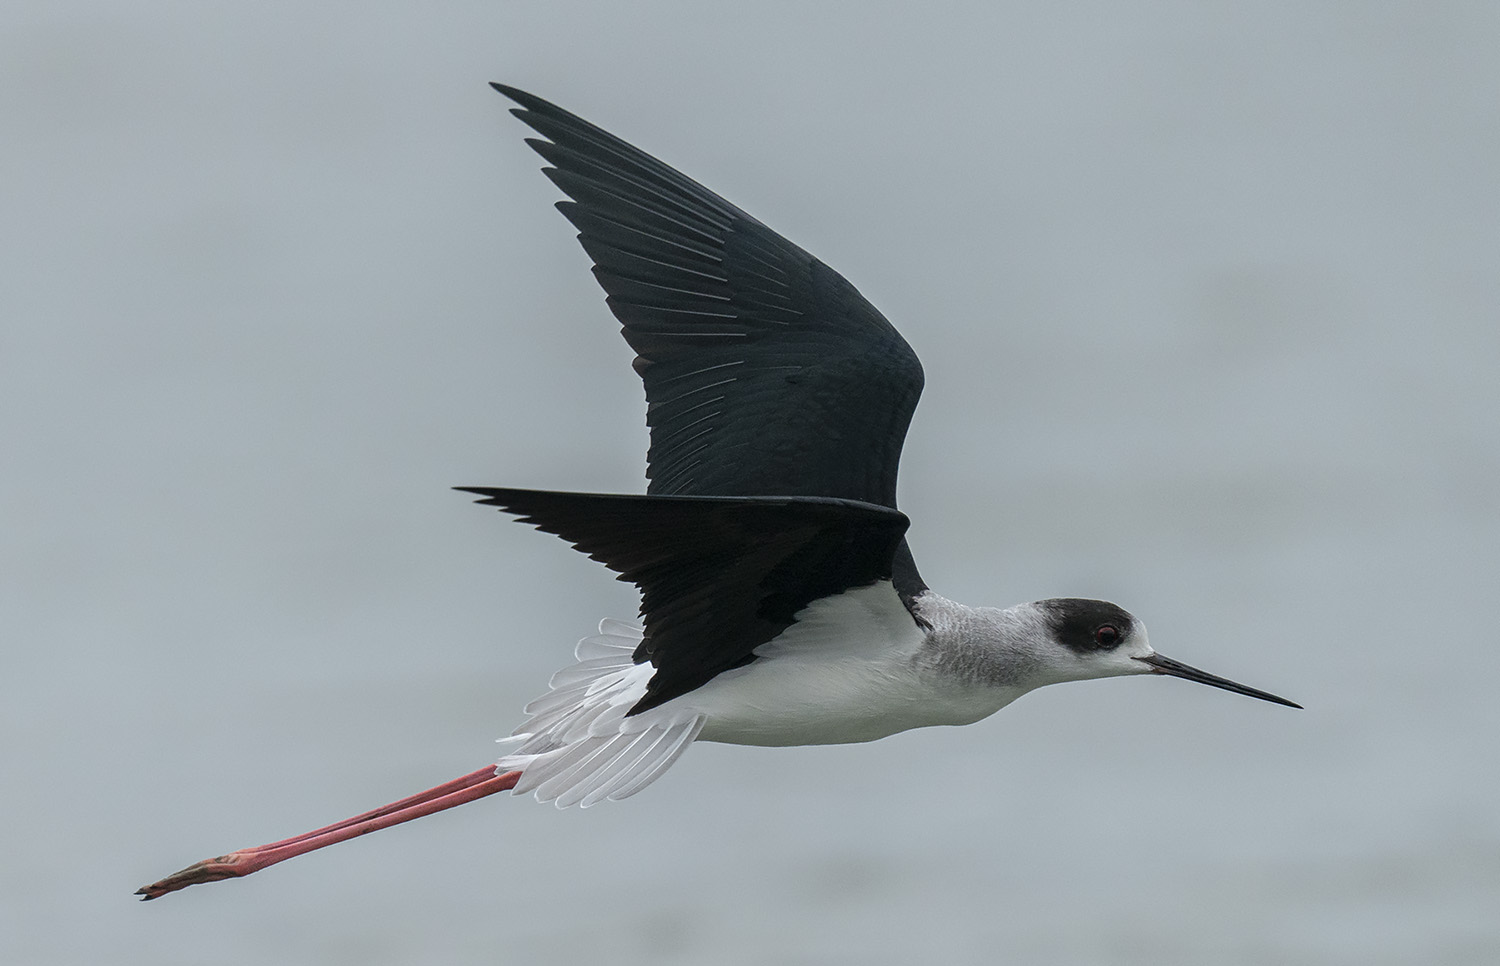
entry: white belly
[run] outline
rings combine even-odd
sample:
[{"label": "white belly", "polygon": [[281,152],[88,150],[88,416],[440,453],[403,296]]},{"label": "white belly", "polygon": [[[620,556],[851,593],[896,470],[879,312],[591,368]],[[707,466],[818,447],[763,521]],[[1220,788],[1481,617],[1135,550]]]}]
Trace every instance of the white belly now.
[{"label": "white belly", "polygon": [[772,746],[864,742],[922,726],[968,724],[992,713],[1022,693],[1007,694],[992,687],[963,686],[944,679],[927,665],[921,654],[925,636],[887,581],[814,602],[783,635],[756,650],[757,661],[720,674],[693,692],[662,705],[664,709],[680,707],[706,716],[700,739],[729,743]]},{"label": "white belly", "polygon": [[634,665],[631,654],[641,639],[641,628],[613,620],[601,623],[600,633],[578,643],[579,662],[554,674],[550,690],[526,707],[530,719],[515,732],[497,766],[522,771],[515,794],[534,791],[539,799],[563,806],[629,797],[651,783],[697,738],[727,743],[775,746],[863,742],[921,726],[967,724],[993,713],[1024,691],[957,681],[935,669],[923,649],[926,638],[888,581],[815,602],[779,637],[756,650],[756,661],[718,675],[700,688],[636,715],[627,712],[640,700],[654,671],[650,664]]}]

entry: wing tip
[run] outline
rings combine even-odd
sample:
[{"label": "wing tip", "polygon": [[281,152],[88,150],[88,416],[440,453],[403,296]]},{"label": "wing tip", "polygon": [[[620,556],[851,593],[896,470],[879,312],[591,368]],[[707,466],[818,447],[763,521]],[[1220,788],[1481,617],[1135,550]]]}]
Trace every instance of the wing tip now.
[{"label": "wing tip", "polygon": [[491,88],[519,105],[510,109],[509,113],[531,126],[536,127],[529,118],[536,116],[559,118],[567,118],[572,115],[541,97],[515,87],[496,82],[490,82]]},{"label": "wing tip", "polygon": [[498,82],[490,82],[489,86],[494,90],[499,93],[524,107],[529,107],[535,104],[543,104],[547,103],[538,97],[518,88]]},{"label": "wing tip", "polygon": [[474,486],[453,486],[452,490],[473,494],[481,497],[473,502],[477,504],[503,507],[505,503],[505,494],[511,492],[503,488]]}]

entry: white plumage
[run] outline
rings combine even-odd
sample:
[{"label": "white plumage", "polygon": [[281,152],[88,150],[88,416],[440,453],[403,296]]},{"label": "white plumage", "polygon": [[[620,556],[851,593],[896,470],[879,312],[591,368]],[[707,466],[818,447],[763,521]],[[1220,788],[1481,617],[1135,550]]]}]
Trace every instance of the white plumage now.
[{"label": "white plumage", "polygon": [[[756,650],[756,661],[721,673],[700,688],[636,715],[627,713],[640,700],[655,669],[650,663],[634,664],[631,656],[644,635],[640,626],[617,620],[601,621],[598,634],[580,640],[574,652],[578,661],[553,675],[549,691],[525,707],[530,718],[503,742],[513,746],[497,763],[497,770],[523,772],[513,791],[564,807],[628,798],[662,775],[694,739],[769,746],[864,742],[921,726],[967,724],[989,715],[1029,689],[1026,682],[1007,687],[953,675],[942,666],[943,657],[887,580],[813,602],[784,633]],[[936,617],[964,607],[928,592],[921,601]]]}]

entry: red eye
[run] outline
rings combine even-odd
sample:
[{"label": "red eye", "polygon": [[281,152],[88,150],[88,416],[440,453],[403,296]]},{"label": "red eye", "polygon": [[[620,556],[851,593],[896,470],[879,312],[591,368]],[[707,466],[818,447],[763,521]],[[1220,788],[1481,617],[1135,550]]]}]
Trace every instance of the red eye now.
[{"label": "red eye", "polygon": [[1096,629],[1094,637],[1097,646],[1106,649],[1112,648],[1118,644],[1122,634],[1117,627],[1111,624],[1103,624]]}]

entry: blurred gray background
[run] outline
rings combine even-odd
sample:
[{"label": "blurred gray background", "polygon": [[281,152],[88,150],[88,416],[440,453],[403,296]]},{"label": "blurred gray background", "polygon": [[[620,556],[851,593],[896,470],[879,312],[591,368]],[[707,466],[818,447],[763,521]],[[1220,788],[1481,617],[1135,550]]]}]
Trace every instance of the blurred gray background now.
[{"label": "blurred gray background", "polygon": [[[1496,756],[1500,523],[1500,6],[1491,3],[1041,4],[8,4],[0,11],[0,770],[0,961],[17,964],[756,963],[1480,964],[1500,960],[1500,796]],[[773,751],[701,744],[645,795],[583,812],[495,798],[233,881],[138,905],[131,890],[198,858],[291,835],[475,769],[599,617],[633,615],[634,592],[567,547],[446,490],[456,483],[640,491],[646,435],[631,357],[506,103],[484,85],[496,78],[538,92],[674,163],[836,267],[897,324],[925,361],[929,386],[906,447],[902,495],[923,575],[946,596],[980,605],[1067,594],[1113,598],[1143,617],[1162,652],[1305,703],[1301,713],[1162,678],[1045,688],[977,727],[912,732],[870,745]]]}]

